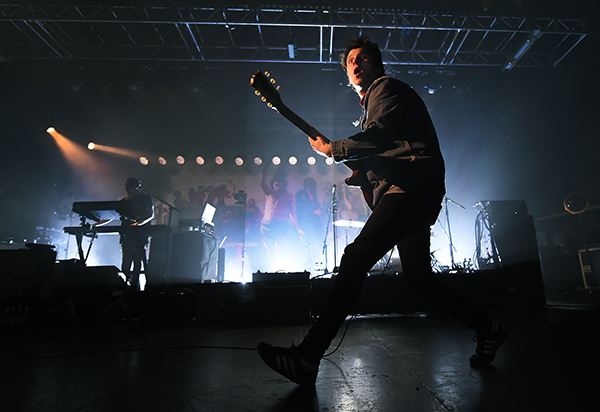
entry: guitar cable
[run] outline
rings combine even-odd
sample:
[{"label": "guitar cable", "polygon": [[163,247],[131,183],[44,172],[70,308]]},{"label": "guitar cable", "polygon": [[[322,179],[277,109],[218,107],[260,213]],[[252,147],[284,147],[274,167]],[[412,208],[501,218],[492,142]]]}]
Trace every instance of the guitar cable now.
[{"label": "guitar cable", "polygon": [[[390,268],[389,264],[391,260],[392,254],[390,252],[389,256],[379,277],[369,290],[364,295],[362,299],[353,306],[357,309],[360,308],[366,299],[372,292],[381,280],[386,271],[386,269]],[[349,318],[343,333],[338,343],[334,349],[330,352],[324,355],[323,358],[328,357],[332,355],[340,348],[352,321],[356,318],[357,314],[355,313]],[[358,313],[358,310],[353,311]]]}]

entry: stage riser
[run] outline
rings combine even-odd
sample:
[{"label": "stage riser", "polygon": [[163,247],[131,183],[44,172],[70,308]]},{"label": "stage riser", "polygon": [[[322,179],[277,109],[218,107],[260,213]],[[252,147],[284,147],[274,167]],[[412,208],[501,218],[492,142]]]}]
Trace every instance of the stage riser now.
[{"label": "stage riser", "polygon": [[[501,270],[487,270],[470,273],[442,274],[436,275],[439,280],[448,285],[472,305],[483,310],[510,312],[540,308],[545,305],[544,290],[539,263],[531,262],[518,265],[511,266]],[[352,314],[374,314],[419,312],[436,310],[434,304],[420,297],[407,288],[403,274],[389,275],[372,275],[366,278]],[[319,315],[323,302],[334,279],[312,279],[311,284],[311,315]]]},{"label": "stage riser", "polygon": [[[184,283],[160,285],[149,285],[146,291],[140,294],[128,293],[115,266],[89,267],[63,263],[55,266],[51,276],[46,276],[36,290],[46,290],[44,297],[28,295],[28,302],[37,299],[38,303],[30,303],[31,307],[37,307],[36,319],[93,318],[163,320],[175,319],[195,321],[247,320],[260,319],[306,321],[319,314],[333,279],[317,278],[309,280],[310,273],[256,273],[252,283]],[[539,261],[526,264],[515,265],[499,270],[484,270],[473,273],[437,274],[438,279],[450,286],[475,306],[485,310],[510,312],[544,307],[545,301],[544,292]],[[408,290],[402,274],[372,274],[366,278],[353,314],[378,314],[424,312],[435,310],[433,305]],[[23,306],[17,296],[10,296],[10,303],[18,312]],[[41,313],[49,308],[51,313]]]}]

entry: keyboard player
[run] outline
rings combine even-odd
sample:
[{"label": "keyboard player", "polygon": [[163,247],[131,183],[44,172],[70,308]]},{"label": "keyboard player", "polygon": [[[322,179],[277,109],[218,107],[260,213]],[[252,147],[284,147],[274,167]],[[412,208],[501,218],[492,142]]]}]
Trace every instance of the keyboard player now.
[{"label": "keyboard player", "polygon": [[141,187],[141,182],[133,177],[129,177],[125,183],[125,188],[126,196],[119,201],[132,203],[133,216],[122,217],[122,226],[128,226],[121,233],[120,241],[122,250],[122,271],[127,277],[129,283],[133,291],[140,291],[139,277],[143,264],[146,272],[146,249],[149,239],[148,234],[135,230],[126,230],[130,227],[135,227],[152,224],[154,216],[154,203],[152,197],[140,191]]}]

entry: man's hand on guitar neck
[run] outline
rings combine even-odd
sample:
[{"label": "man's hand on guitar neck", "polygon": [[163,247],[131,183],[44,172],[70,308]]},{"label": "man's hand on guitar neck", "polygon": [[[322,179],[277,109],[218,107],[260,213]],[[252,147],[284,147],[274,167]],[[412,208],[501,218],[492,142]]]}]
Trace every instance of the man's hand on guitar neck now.
[{"label": "man's hand on guitar neck", "polygon": [[329,140],[321,136],[317,136],[313,137],[309,136],[308,139],[314,151],[325,157],[332,157],[332,152],[331,144]]}]

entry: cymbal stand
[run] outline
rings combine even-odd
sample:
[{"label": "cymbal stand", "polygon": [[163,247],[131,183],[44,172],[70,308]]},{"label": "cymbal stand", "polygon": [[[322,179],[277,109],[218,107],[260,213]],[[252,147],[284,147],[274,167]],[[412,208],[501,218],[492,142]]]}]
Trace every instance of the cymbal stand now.
[{"label": "cymbal stand", "polygon": [[336,273],[338,268],[337,263],[337,234],[336,227],[337,213],[338,207],[336,195],[336,185],[334,184],[332,188],[332,205],[331,209],[332,217],[332,224],[333,246],[333,251],[334,267],[333,272]]},{"label": "cymbal stand", "polygon": [[327,242],[329,230],[329,224],[331,220],[331,215],[328,214],[328,221],[327,221],[325,234],[323,242],[322,253],[324,256],[324,273],[327,274],[329,273],[327,267]]},{"label": "cymbal stand", "polygon": [[245,234],[246,230],[247,196],[246,191],[241,190],[234,194],[234,199],[236,200],[235,205],[241,205],[243,209],[242,210],[242,239],[241,262],[241,278],[243,279],[244,275],[246,256],[246,252],[245,248],[246,240]]}]

